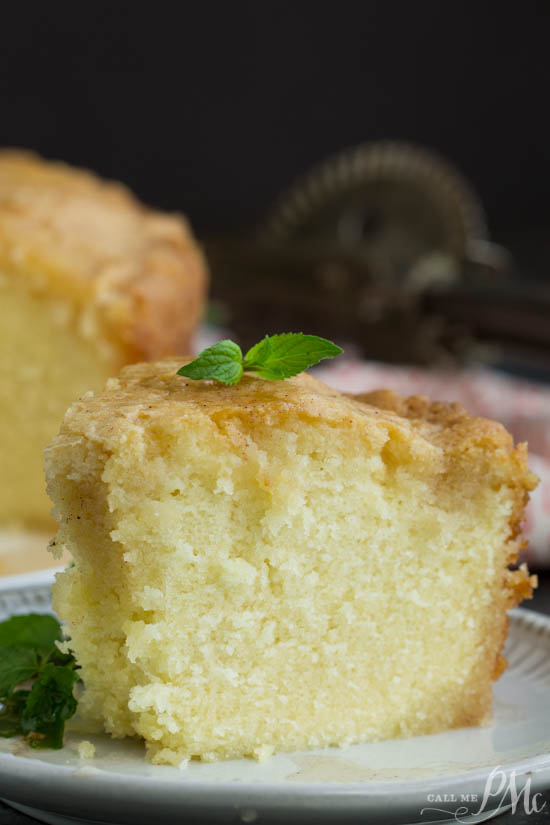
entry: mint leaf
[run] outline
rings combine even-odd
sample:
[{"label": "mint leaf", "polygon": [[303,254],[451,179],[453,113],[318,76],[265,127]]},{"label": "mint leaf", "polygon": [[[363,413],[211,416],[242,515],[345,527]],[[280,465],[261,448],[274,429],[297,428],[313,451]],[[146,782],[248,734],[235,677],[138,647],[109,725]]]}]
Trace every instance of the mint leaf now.
[{"label": "mint leaf", "polygon": [[40,657],[48,658],[56,649],[55,642],[62,640],[62,634],[60,624],[53,616],[32,613],[21,616],[16,616],[0,623],[0,647],[33,648]]},{"label": "mint leaf", "polygon": [[245,372],[252,372],[262,378],[272,380],[282,380],[295,375],[324,359],[334,357],[344,352],[341,348],[330,341],[321,337],[299,333],[284,333],[279,335],[267,336],[251,348],[243,359],[240,347],[230,340],[224,340],[205,350],[195,360],[179,369],[177,374],[196,380],[205,379],[214,379],[229,385],[238,383]]},{"label": "mint leaf", "polygon": [[32,649],[8,647],[0,647],[0,700],[4,701],[9,696],[16,686],[30,679],[35,676],[38,670],[38,660],[36,652]]},{"label": "mint leaf", "polygon": [[244,361],[244,371],[253,371],[261,377],[273,380],[279,380],[296,375],[311,366],[326,358],[331,358],[343,352],[341,348],[330,341],[321,337],[299,333],[285,333],[272,336],[268,336],[249,350],[246,354]]},{"label": "mint leaf", "polygon": [[11,710],[5,710],[0,713],[0,737],[5,738],[10,738],[21,733],[18,715]]},{"label": "mint leaf", "polygon": [[226,339],[202,351],[196,359],[178,370],[177,374],[196,380],[205,379],[214,379],[228,385],[236,384],[243,376],[242,353],[240,348],[236,343]]},{"label": "mint leaf", "polygon": [[[52,615],[30,614],[24,616],[17,616],[0,623],[0,737],[9,737],[24,733],[28,743],[34,747],[45,747],[58,748],[62,746],[65,720],[74,714],[77,704],[73,694],[73,687],[78,678],[75,659],[71,653],[62,653],[55,643],[62,638],[60,623]],[[30,689],[17,689],[22,683],[33,680]]]},{"label": "mint leaf", "polygon": [[34,747],[61,748],[63,743],[64,723],[76,712],[77,702],[73,695],[73,687],[78,678],[74,670],[66,667],[60,667],[48,662],[43,668],[41,674],[35,681],[29,694],[21,716],[21,728],[24,733],[29,744]]},{"label": "mint leaf", "polygon": [[265,337],[247,351],[244,360],[245,369],[252,372],[255,364],[264,364],[269,357],[272,350],[271,341],[273,339],[266,335]]},{"label": "mint leaf", "polygon": [[3,699],[3,706],[0,712],[0,737],[8,738],[22,733],[20,722],[20,717],[30,691],[28,690],[19,690],[14,692],[8,697]]}]

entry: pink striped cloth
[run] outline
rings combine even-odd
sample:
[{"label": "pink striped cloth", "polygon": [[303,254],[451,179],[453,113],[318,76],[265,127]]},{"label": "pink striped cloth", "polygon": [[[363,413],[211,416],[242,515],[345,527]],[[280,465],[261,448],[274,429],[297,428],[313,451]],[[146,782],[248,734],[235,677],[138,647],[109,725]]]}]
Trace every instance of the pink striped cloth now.
[{"label": "pink striped cloth", "polygon": [[362,392],[380,388],[390,388],[403,395],[424,394],[435,400],[460,402],[473,415],[500,420],[518,441],[528,441],[531,469],[540,479],[540,484],[532,494],[527,508],[525,532],[530,544],[524,555],[533,568],[550,566],[550,387],[479,368],[460,371],[396,366],[353,360],[339,360],[313,370],[314,375],[336,389],[348,392]]}]

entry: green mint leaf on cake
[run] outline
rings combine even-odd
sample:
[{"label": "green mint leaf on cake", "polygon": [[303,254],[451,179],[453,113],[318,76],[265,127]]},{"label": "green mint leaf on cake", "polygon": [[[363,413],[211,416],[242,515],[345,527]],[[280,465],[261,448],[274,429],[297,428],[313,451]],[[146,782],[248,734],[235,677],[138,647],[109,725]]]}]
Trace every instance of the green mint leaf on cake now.
[{"label": "green mint leaf on cake", "polygon": [[228,385],[236,384],[243,376],[242,352],[239,346],[227,338],[202,351],[195,360],[179,369],[177,374],[196,380],[207,379],[213,379]]},{"label": "green mint leaf on cake", "polygon": [[178,370],[178,374],[195,380],[206,379],[214,379],[228,385],[237,384],[245,372],[253,373],[259,377],[270,380],[281,380],[294,376],[325,359],[334,357],[344,352],[340,347],[328,340],[317,336],[300,333],[285,333],[266,337],[251,348],[243,358],[240,346],[229,340],[224,340],[205,350],[193,361]]},{"label": "green mint leaf on cake", "polygon": [[296,375],[324,359],[335,357],[343,352],[341,348],[328,340],[317,336],[300,333],[284,333],[271,336],[267,336],[246,353],[243,366],[245,371],[251,371],[263,378],[274,380],[279,380]]},{"label": "green mint leaf on cake", "polygon": [[73,687],[78,678],[75,659],[71,653],[63,653],[55,643],[63,639],[60,623],[51,615],[29,614],[24,616],[17,616],[0,623],[0,737],[9,737],[23,733],[28,744],[34,747],[62,748],[65,721],[73,715],[78,703],[73,695]]}]

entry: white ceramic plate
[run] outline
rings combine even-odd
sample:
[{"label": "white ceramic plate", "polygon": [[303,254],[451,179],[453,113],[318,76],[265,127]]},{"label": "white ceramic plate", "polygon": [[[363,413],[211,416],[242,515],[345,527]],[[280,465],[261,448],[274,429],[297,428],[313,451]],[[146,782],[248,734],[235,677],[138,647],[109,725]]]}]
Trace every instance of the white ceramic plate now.
[{"label": "white ceramic plate", "polygon": [[[95,821],[141,825],[199,820],[218,823],[299,821],[315,823],[328,822],[424,823],[450,819],[459,807],[459,822],[485,821],[493,812],[507,809],[510,788],[519,792],[527,785],[519,803],[540,804],[534,793],[550,787],[550,618],[523,609],[513,611],[506,653],[511,666],[495,687],[495,721],[492,727],[463,729],[431,736],[304,753],[280,754],[263,763],[247,760],[212,763],[193,762],[185,769],[151,765],[145,759],[143,746],[135,741],[115,741],[104,735],[87,736],[71,732],[62,751],[32,751],[17,740],[0,740],[0,796],[45,822]],[[53,573],[47,571],[0,581],[0,620],[15,613],[50,610],[49,584]],[[76,747],[83,737],[94,742],[97,752],[96,759],[80,760]],[[487,789],[494,792],[484,805],[483,796]]]}]

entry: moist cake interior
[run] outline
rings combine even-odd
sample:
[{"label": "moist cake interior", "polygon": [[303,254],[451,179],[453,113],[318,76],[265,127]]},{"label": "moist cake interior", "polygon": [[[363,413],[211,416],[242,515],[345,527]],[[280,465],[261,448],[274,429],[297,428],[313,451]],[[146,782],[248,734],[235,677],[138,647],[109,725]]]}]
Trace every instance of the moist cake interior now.
[{"label": "moist cake interior", "polygon": [[366,403],[346,398],[305,375],[284,383],[245,378],[237,387],[222,389],[210,382],[189,383],[174,374],[180,361],[128,368],[101,395],[86,397],[69,411],[62,431],[48,451],[49,488],[61,527],[57,541],[72,553],[76,565],[59,576],[54,589],[55,609],[66,622],[85,682],[84,709],[114,736],[143,735],[154,761],[180,764],[190,758],[228,758],[421,734],[489,720],[492,682],[504,668],[500,653],[506,630],[506,608],[531,592],[526,571],[508,571],[520,542],[518,523],[532,478],[527,471],[523,446],[515,450],[501,425],[469,417],[456,407],[422,402],[403,407],[401,416],[389,409],[386,395]]}]

